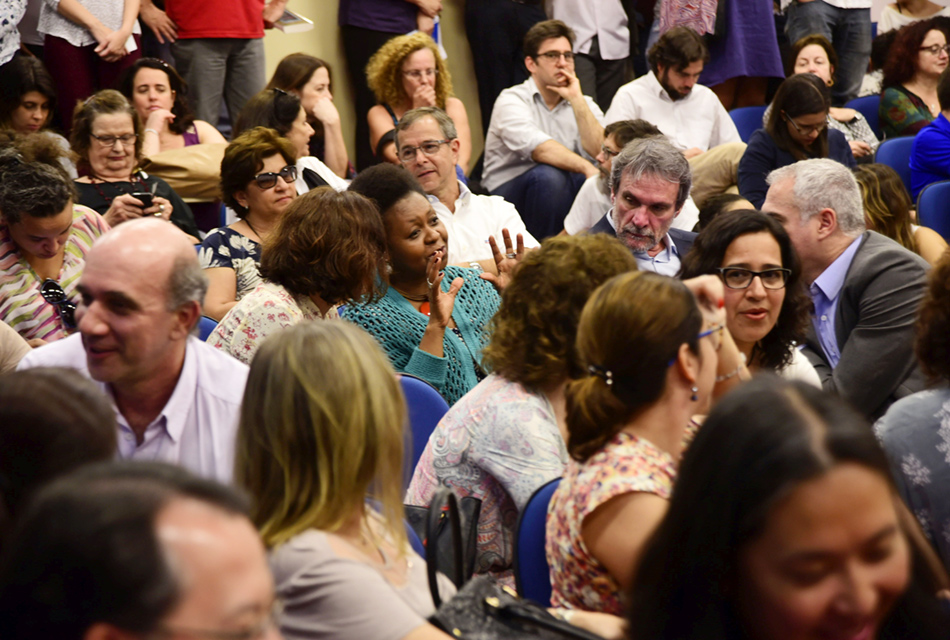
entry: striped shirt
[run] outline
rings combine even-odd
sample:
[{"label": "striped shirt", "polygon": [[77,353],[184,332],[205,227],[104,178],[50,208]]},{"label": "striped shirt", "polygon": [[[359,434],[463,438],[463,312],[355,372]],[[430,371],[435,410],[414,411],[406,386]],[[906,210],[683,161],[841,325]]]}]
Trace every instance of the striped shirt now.
[{"label": "striped shirt", "polygon": [[[48,341],[53,341],[68,335],[55,307],[44,300],[40,292],[42,281],[31,267],[11,238],[6,224],[0,221],[0,318],[27,340],[38,338]],[[75,289],[82,272],[86,255],[96,239],[111,228],[98,213],[82,205],[74,205],[73,227],[64,248],[63,264],[57,280],[69,299],[78,304],[78,296]]]}]

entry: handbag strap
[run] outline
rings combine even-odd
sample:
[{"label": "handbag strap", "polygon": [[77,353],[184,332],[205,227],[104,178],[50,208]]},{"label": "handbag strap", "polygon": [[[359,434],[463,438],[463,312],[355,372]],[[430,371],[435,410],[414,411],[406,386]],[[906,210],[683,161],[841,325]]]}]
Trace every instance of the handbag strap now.
[{"label": "handbag strap", "polygon": [[435,493],[429,508],[426,531],[426,560],[429,586],[434,605],[438,609],[442,602],[439,591],[437,575],[440,569],[438,565],[438,551],[436,541],[440,527],[447,521],[451,531],[453,565],[454,576],[463,576],[463,567],[461,529],[458,501],[454,493],[448,487],[440,486]]}]

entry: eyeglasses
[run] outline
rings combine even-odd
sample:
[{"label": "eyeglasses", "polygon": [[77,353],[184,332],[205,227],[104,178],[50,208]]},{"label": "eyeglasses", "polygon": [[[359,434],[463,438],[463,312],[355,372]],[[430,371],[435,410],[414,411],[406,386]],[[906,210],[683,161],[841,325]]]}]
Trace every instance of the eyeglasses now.
[{"label": "eyeglasses", "polygon": [[289,185],[295,182],[297,178],[297,168],[293,165],[287,165],[278,172],[267,172],[256,175],[254,179],[258,187],[263,190],[267,190],[276,186],[278,177],[282,178],[285,183]]},{"label": "eyeglasses", "polygon": [[791,117],[785,116],[786,121],[790,123],[799,135],[805,136],[814,133],[819,133],[824,130],[827,125],[826,121],[816,125],[800,125],[794,121]]},{"label": "eyeglasses", "polygon": [[546,58],[549,62],[556,63],[562,56],[566,62],[573,62],[575,58],[575,54],[570,51],[564,52],[551,51],[543,53],[539,53],[537,57]]},{"label": "eyeglasses", "polygon": [[746,289],[751,285],[755,277],[759,277],[765,289],[776,290],[784,288],[792,270],[781,268],[775,268],[758,271],[735,267],[716,268],[726,288],[735,289]]},{"label": "eyeglasses", "polygon": [[950,55],[950,44],[942,45],[935,44],[928,47],[919,47],[919,51],[928,51],[935,56],[939,56],[940,52],[943,52]]},{"label": "eyeglasses", "polygon": [[90,134],[92,138],[96,140],[101,147],[109,148],[115,146],[116,142],[120,142],[124,146],[132,146],[137,138],[137,134],[132,133],[119,136],[99,136],[95,134]]},{"label": "eyeglasses", "polygon": [[416,147],[409,146],[399,148],[398,156],[401,161],[408,163],[415,159],[417,155],[417,151],[421,150],[428,158],[434,156],[439,152],[441,145],[450,143],[452,139],[436,140],[426,141],[422,144]]},{"label": "eyeglasses", "polygon": [[266,617],[257,623],[240,630],[222,630],[200,629],[177,627],[162,627],[158,629],[156,635],[164,637],[186,636],[211,640],[255,640],[262,637],[270,630],[278,627],[280,618],[283,613],[284,607],[281,601],[276,599]]},{"label": "eyeglasses", "polygon": [[431,69],[402,71],[404,75],[418,81],[424,77],[429,78],[434,78],[438,76],[439,72],[437,68],[429,68]]},{"label": "eyeglasses", "polygon": [[40,291],[44,300],[55,307],[60,318],[64,326],[67,330],[72,330],[76,328],[75,312],[76,308],[76,304],[69,300],[65,292],[59,283],[53,279],[47,279],[42,283]]},{"label": "eyeglasses", "polygon": [[725,328],[724,324],[719,324],[714,326],[707,330],[702,332],[697,335],[697,340],[716,334],[716,338],[713,342],[715,351],[718,351],[722,343],[722,335]]},{"label": "eyeglasses", "polygon": [[615,157],[619,155],[620,151],[615,151],[609,148],[602,144],[601,146],[601,150],[607,158],[611,158]]}]

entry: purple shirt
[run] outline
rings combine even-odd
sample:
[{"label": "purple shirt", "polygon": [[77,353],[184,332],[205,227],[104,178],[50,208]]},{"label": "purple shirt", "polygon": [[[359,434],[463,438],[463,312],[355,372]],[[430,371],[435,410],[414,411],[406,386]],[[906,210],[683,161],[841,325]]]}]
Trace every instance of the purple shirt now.
[{"label": "purple shirt", "polygon": [[340,0],[338,14],[338,25],[343,26],[352,26],[387,33],[404,34],[417,30],[416,16],[418,12],[418,8],[407,0]]},{"label": "purple shirt", "polygon": [[861,243],[862,236],[858,236],[848,247],[832,264],[828,266],[810,286],[809,291],[814,304],[814,309],[812,321],[822,348],[832,369],[836,367],[840,359],[840,352],[835,332],[834,322],[840,291],[843,285],[853,259]]}]

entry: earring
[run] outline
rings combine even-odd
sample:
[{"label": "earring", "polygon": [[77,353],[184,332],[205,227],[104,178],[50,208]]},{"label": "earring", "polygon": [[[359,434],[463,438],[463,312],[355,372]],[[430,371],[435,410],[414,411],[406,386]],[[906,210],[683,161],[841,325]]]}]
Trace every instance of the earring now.
[{"label": "earring", "polygon": [[698,393],[699,389],[698,387],[694,385],[690,389],[692,393],[690,400],[694,402],[698,401]]}]

